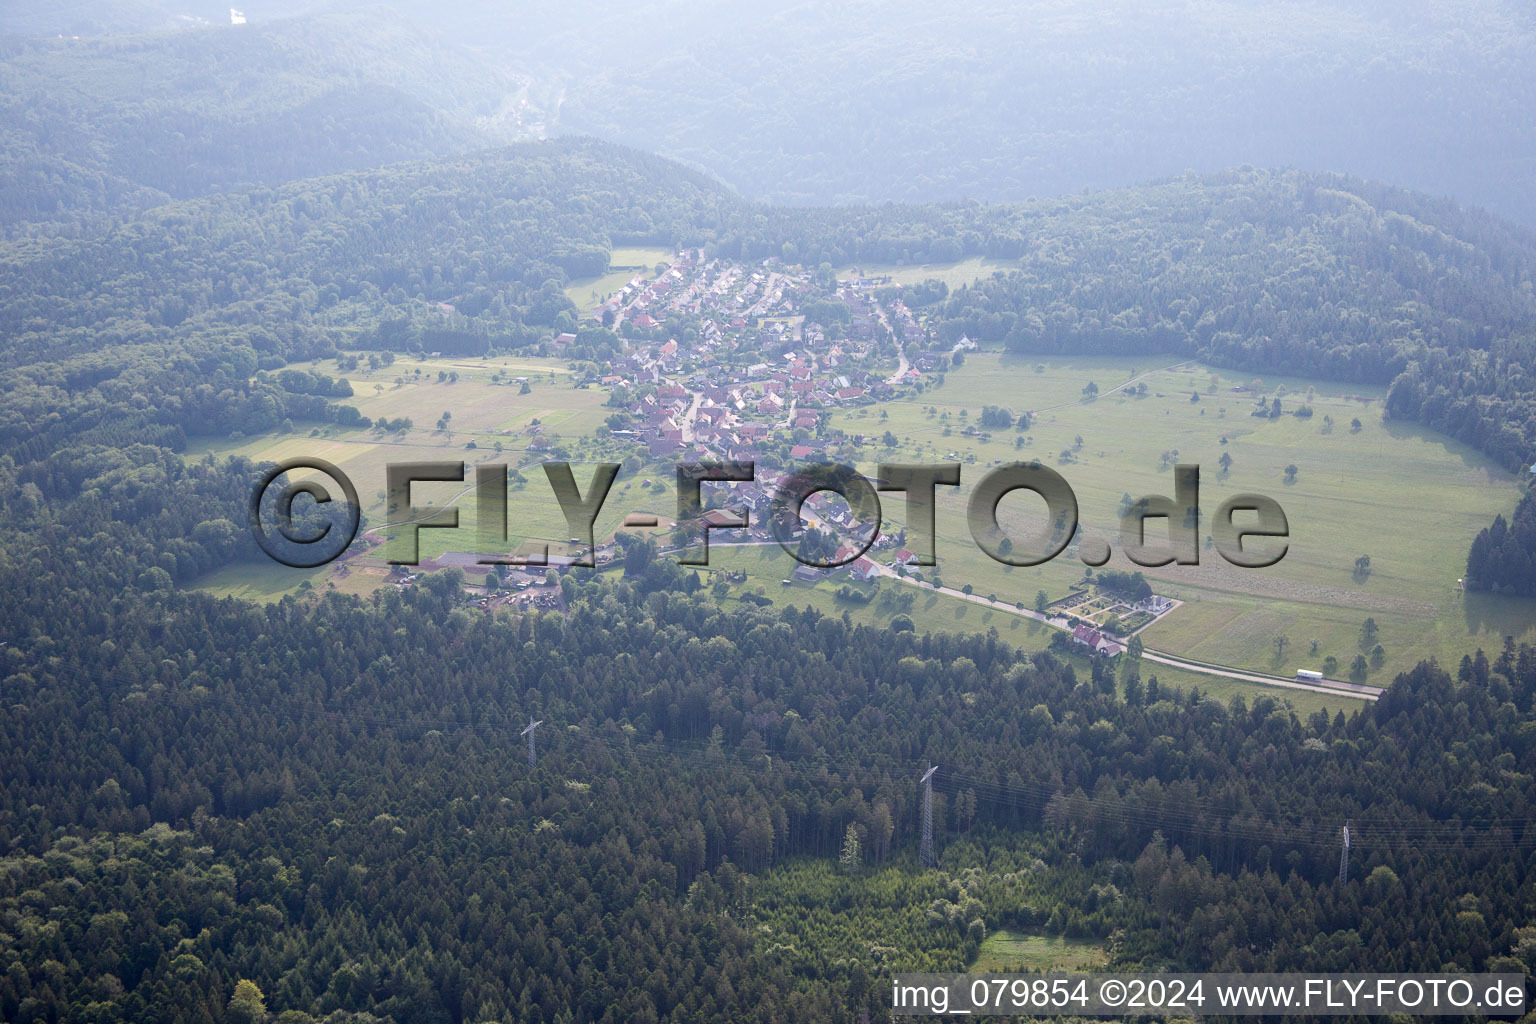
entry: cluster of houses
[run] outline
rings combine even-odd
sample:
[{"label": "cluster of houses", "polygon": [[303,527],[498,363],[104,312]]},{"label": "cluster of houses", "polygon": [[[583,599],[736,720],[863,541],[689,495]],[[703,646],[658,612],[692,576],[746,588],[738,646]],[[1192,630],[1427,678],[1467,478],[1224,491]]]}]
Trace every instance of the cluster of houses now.
[{"label": "cluster of houses", "polygon": [[699,249],[685,249],[676,254],[669,266],[648,281],[643,272],[637,272],[628,283],[594,310],[591,318],[617,330],[626,322],[644,330],[652,330],[673,315],[685,314],[723,317],[725,326],[746,327],[746,318],[766,306],[778,306],[798,280],[767,271],[751,272],[738,262],[715,259],[706,260]]},{"label": "cluster of houses", "polygon": [[[883,307],[870,288],[846,282],[829,289],[806,273],[767,264],[751,267],[733,261],[704,258],[699,250],[685,250],[661,273],[650,279],[640,273],[591,315],[621,334],[625,350],[608,361],[599,384],[634,398],[626,407],[633,427],[613,432],[641,443],[652,458],[685,455],[752,460],[764,439],[774,435],[795,441],[795,459],[810,456],[820,449],[817,439],[826,410],[894,397],[898,386],[920,380],[923,370],[912,366],[887,380],[877,366],[879,343],[921,336],[922,329],[899,299]],[[847,307],[850,316],[825,324],[802,315],[808,301],[834,299]],[[698,328],[681,339],[668,332],[667,323],[681,317]],[[576,340],[568,332],[553,339],[558,350]]]}]

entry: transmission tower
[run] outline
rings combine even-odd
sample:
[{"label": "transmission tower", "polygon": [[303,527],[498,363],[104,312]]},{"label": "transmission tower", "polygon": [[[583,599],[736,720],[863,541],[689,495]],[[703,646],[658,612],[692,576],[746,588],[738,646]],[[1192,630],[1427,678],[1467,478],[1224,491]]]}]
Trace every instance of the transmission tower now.
[{"label": "transmission tower", "polygon": [[1339,878],[1340,884],[1347,883],[1348,877],[1350,846],[1350,828],[1347,820],[1342,830],[1342,840]]},{"label": "transmission tower", "polygon": [[528,738],[528,762],[530,771],[536,767],[536,759],[534,730],[542,724],[542,720],[532,721],[521,733]]},{"label": "transmission tower", "polygon": [[927,768],[921,780],[924,787],[924,795],[922,825],[922,835],[919,853],[920,864],[924,867],[933,867],[936,862],[933,837],[933,799],[932,778],[937,769],[937,765]]}]

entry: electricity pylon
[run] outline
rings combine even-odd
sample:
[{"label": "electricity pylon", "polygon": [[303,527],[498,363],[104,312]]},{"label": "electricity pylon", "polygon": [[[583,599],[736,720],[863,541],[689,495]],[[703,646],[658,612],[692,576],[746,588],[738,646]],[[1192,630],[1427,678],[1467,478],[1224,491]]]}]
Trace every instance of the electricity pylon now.
[{"label": "electricity pylon", "polygon": [[1349,823],[1347,821],[1342,830],[1342,837],[1341,856],[1339,874],[1339,880],[1341,884],[1347,883],[1348,879],[1349,859],[1351,840]]},{"label": "electricity pylon", "polygon": [[528,739],[528,762],[530,771],[536,767],[536,759],[534,731],[538,726],[542,724],[542,720],[530,721],[532,722],[522,731],[521,735],[526,735]]},{"label": "electricity pylon", "polygon": [[932,778],[937,769],[937,765],[927,768],[921,780],[924,787],[924,796],[922,826],[922,835],[919,853],[920,864],[924,867],[933,867],[936,862],[933,838],[933,803]]}]

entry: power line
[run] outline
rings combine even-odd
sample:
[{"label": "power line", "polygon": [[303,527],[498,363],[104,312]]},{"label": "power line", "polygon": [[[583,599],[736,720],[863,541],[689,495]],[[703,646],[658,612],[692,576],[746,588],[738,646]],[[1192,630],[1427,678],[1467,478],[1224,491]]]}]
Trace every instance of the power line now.
[{"label": "power line", "polygon": [[[1155,808],[1136,803],[1134,797],[1121,797],[1109,802],[1083,795],[1088,819],[1079,823],[1137,828],[1170,829],[1197,838],[1324,846],[1339,842],[1336,826],[1304,817],[1216,811],[1205,801],[1159,801]],[[743,779],[772,772],[820,786],[831,773],[842,777],[834,786],[882,787],[911,767],[898,758],[864,758],[857,762],[840,761],[822,753],[797,758],[781,754],[741,755],[738,751],[706,748],[686,740],[636,741],[585,733],[582,740],[629,754],[710,760],[710,768]],[[1382,846],[1402,842],[1421,848],[1484,849],[1524,849],[1536,842],[1536,817],[1476,817],[1406,821],[1393,818],[1350,817],[1351,838]],[[338,709],[299,699],[254,700],[210,692],[155,688],[148,694],[190,708],[206,703],[238,708],[268,717],[275,711],[369,727],[425,734],[436,730],[514,729],[502,708],[476,719],[439,715],[424,719]],[[939,780],[948,792],[971,790],[981,799],[994,804],[1038,803],[1043,810],[1054,800],[1069,807],[1075,796],[1054,782],[1003,782],[966,776],[949,770]],[[537,762],[532,730],[544,722],[539,720],[518,733],[529,737],[531,769]],[[935,778],[925,772],[924,797],[927,805]],[[64,672],[78,679],[85,675],[71,665]],[[115,671],[106,678],[125,681]]]},{"label": "power line", "polygon": [[521,733],[527,737],[528,743],[528,764],[530,772],[536,769],[535,731],[538,726],[543,724],[542,720],[536,720],[531,722]]},{"label": "power line", "polygon": [[[1338,833],[1326,822],[1298,817],[1233,816],[1196,801],[1182,800],[1179,806],[1161,802],[1155,807],[1136,804],[1134,798],[1108,803],[1083,795],[1091,823],[1137,828],[1174,829],[1194,837],[1330,847],[1338,841]],[[609,738],[589,733],[582,740],[628,754],[679,757],[696,761],[709,760],[710,770],[745,778],[773,772],[816,784],[832,773],[868,789],[886,784],[905,769],[899,759],[845,762],[821,754],[797,757],[781,754],[746,755],[721,749],[710,755],[704,745],[685,740],[639,741]],[[1525,848],[1536,842],[1536,819],[1520,817],[1403,821],[1396,819],[1351,819],[1355,837],[1384,845],[1403,840],[1420,847]],[[1033,801],[1044,807],[1054,799],[1072,800],[1072,793],[1051,783],[1002,783],[948,772],[940,780],[947,792],[973,791],[994,805]],[[425,721],[336,710],[289,702],[287,711],[378,727],[395,727],[424,732],[446,728],[507,728],[494,722],[439,718]],[[179,703],[214,702],[267,713],[283,705],[201,693],[188,702],[169,689],[162,694]],[[925,783],[925,796],[934,779]]]}]

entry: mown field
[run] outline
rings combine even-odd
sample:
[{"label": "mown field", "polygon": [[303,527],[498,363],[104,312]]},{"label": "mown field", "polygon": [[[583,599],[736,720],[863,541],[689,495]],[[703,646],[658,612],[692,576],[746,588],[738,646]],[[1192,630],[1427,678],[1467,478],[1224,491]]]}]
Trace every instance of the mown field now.
[{"label": "mown field", "polygon": [[[474,479],[474,467],[483,463],[533,464],[523,485],[515,482],[508,508],[513,540],[534,537],[563,541],[568,533],[538,463],[551,456],[529,448],[537,441],[568,451],[579,484],[584,488],[601,453],[594,432],[612,410],[604,407],[608,395],[598,389],[574,389],[572,373],[557,361],[522,358],[418,360],[407,357],[377,371],[341,373],[334,360],[305,364],[310,369],[351,380],[356,395],[347,401],[371,419],[412,420],[409,430],[344,430],[332,425],[296,424],[294,431],[244,438],[232,444],[205,445],[195,450],[245,455],[261,461],[309,455],[331,462],[353,479],[364,507],[365,529],[379,529],[385,521],[386,465],[402,461],[465,461],[466,484],[421,482],[412,488],[412,502],[418,506],[457,504],[460,508],[460,530],[420,530],[423,558],[449,551],[477,551],[474,505],[464,493]],[[631,508],[614,494],[602,525],[611,533]],[[619,492],[640,486],[627,480],[614,485]],[[522,395],[518,378],[526,378],[530,393]],[[653,502],[666,512],[672,501]]]}]

